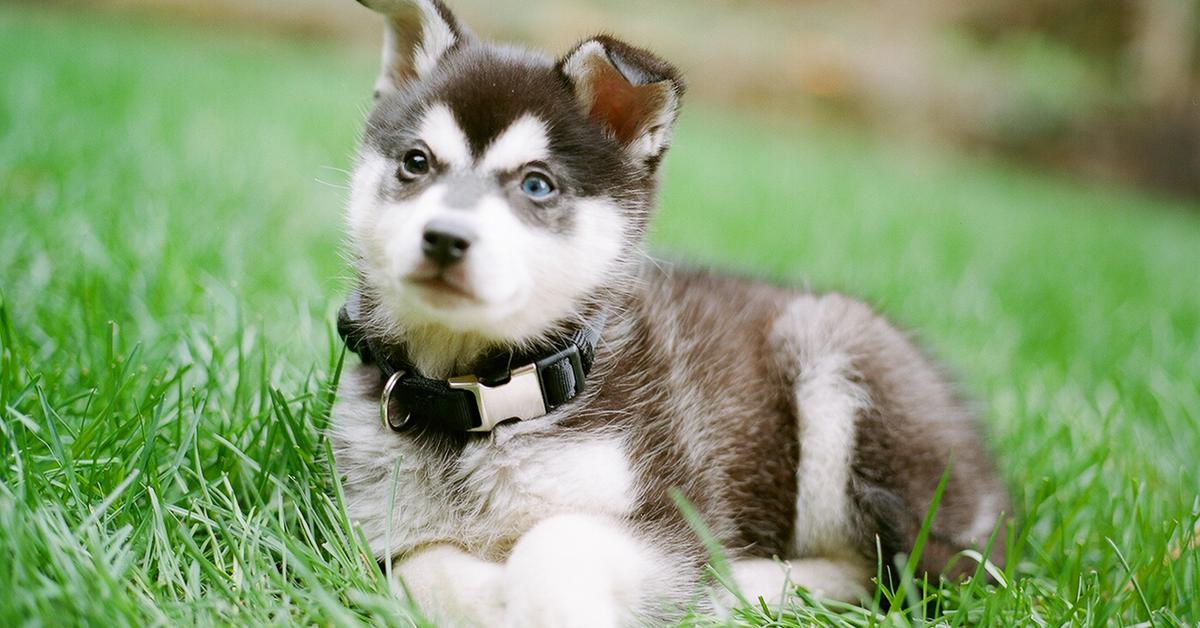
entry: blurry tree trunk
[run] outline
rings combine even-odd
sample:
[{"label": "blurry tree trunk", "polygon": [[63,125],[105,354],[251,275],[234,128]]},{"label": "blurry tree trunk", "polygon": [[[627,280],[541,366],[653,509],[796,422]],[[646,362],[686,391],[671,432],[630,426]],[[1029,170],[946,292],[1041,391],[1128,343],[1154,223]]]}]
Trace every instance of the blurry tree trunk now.
[{"label": "blurry tree trunk", "polygon": [[1200,62],[1196,57],[1200,49],[1200,0],[1139,0],[1140,18],[1131,48],[1135,68],[1134,85],[1141,102],[1140,110],[1135,110],[1129,123],[1134,132],[1133,143],[1142,145],[1142,151],[1132,151],[1136,167],[1143,170],[1146,179],[1160,186],[1192,194],[1200,194]]},{"label": "blurry tree trunk", "polygon": [[1157,109],[1176,109],[1187,104],[1196,93],[1194,66],[1198,34],[1197,21],[1200,17],[1200,0],[1139,0],[1140,18],[1133,47],[1134,61],[1141,98],[1144,105]]}]

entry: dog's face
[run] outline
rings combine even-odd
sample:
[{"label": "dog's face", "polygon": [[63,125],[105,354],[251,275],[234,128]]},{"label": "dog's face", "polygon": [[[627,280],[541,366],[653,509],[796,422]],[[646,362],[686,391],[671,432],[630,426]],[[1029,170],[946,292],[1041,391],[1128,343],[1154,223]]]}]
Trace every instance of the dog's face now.
[{"label": "dog's face", "polygon": [[531,340],[571,317],[602,288],[621,281],[644,231],[659,162],[668,146],[682,88],[674,68],[645,52],[605,37],[588,40],[558,60],[519,49],[489,45],[477,41],[439,1],[372,0],[366,3],[389,17],[383,67],[354,176],[348,214],[350,233],[365,293],[374,301],[373,324],[393,332],[433,327],[452,334],[469,334],[495,342],[517,343]]}]

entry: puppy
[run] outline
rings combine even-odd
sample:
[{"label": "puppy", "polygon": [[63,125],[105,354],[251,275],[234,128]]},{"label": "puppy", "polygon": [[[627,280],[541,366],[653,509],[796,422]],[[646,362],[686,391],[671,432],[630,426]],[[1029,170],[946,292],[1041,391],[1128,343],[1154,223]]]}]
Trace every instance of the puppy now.
[{"label": "puppy", "polygon": [[641,248],[654,203],[659,165],[670,144],[684,86],[676,68],[647,51],[603,35],[586,40],[559,58],[479,40],[438,0],[359,0],[387,18],[383,61],[352,181],[347,222],[359,283],[338,320],[341,333],[362,361],[343,372],[330,433],[350,515],[402,594],[439,625],[620,626],[667,622],[733,602],[730,594],[706,575],[710,552],[679,506],[688,503],[729,560],[732,583],[747,599],[779,603],[791,584],[832,599],[855,601],[872,589],[878,564],[888,573],[897,554],[910,552],[944,473],[948,479],[918,568],[955,578],[976,568],[958,552],[982,545],[999,526],[1008,501],[967,409],[936,367],[900,332],[866,306],[838,294],[820,295],[647,261]]}]

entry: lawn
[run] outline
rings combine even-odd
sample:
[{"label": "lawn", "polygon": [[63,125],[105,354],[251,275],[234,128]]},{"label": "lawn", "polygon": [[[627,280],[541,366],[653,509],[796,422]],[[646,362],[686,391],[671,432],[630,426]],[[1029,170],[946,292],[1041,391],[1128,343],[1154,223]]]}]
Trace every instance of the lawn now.
[{"label": "lawn", "polygon": [[[0,625],[242,623],[411,624],[344,516],[323,436],[341,350],[331,320],[348,283],[340,230],[346,175],[374,70],[375,57],[331,43],[299,41],[234,29],[203,29],[116,14],[82,14],[0,5],[0,591]],[[764,120],[695,106],[684,116],[671,157],[654,244],[661,255],[733,267],[782,281],[859,293],[908,327],[957,374],[977,404],[1018,510],[1004,586],[944,585],[886,615],[798,603],[773,626],[810,622],[1125,624],[1200,622],[1200,206],[1119,188],[1088,185],[981,159],[891,143],[850,131],[791,120]],[[744,610],[733,621],[756,626],[773,621],[764,611]]]}]

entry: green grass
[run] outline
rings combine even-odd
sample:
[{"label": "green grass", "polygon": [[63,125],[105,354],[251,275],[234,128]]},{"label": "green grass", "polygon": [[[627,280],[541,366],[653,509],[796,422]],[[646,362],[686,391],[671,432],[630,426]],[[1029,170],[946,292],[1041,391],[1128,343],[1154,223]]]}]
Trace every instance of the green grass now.
[{"label": "green grass", "polygon": [[[0,624],[410,623],[342,514],[323,429],[340,350],[330,323],[350,274],[339,255],[344,180],[374,67],[372,55],[242,32],[209,32],[112,15],[78,15],[2,6],[0,15],[0,551]],[[655,244],[672,255],[741,268],[775,278],[859,293],[911,328],[959,374],[978,404],[1020,513],[1004,587],[945,585],[883,616],[812,602],[798,604],[775,623],[925,623],[1174,624],[1200,621],[1200,461],[1200,214],[1197,207],[1114,188],[1090,187],[989,162],[888,145],[851,132],[695,110],[684,117],[671,160]],[[764,611],[747,609],[734,621],[763,626],[772,621]]]}]

